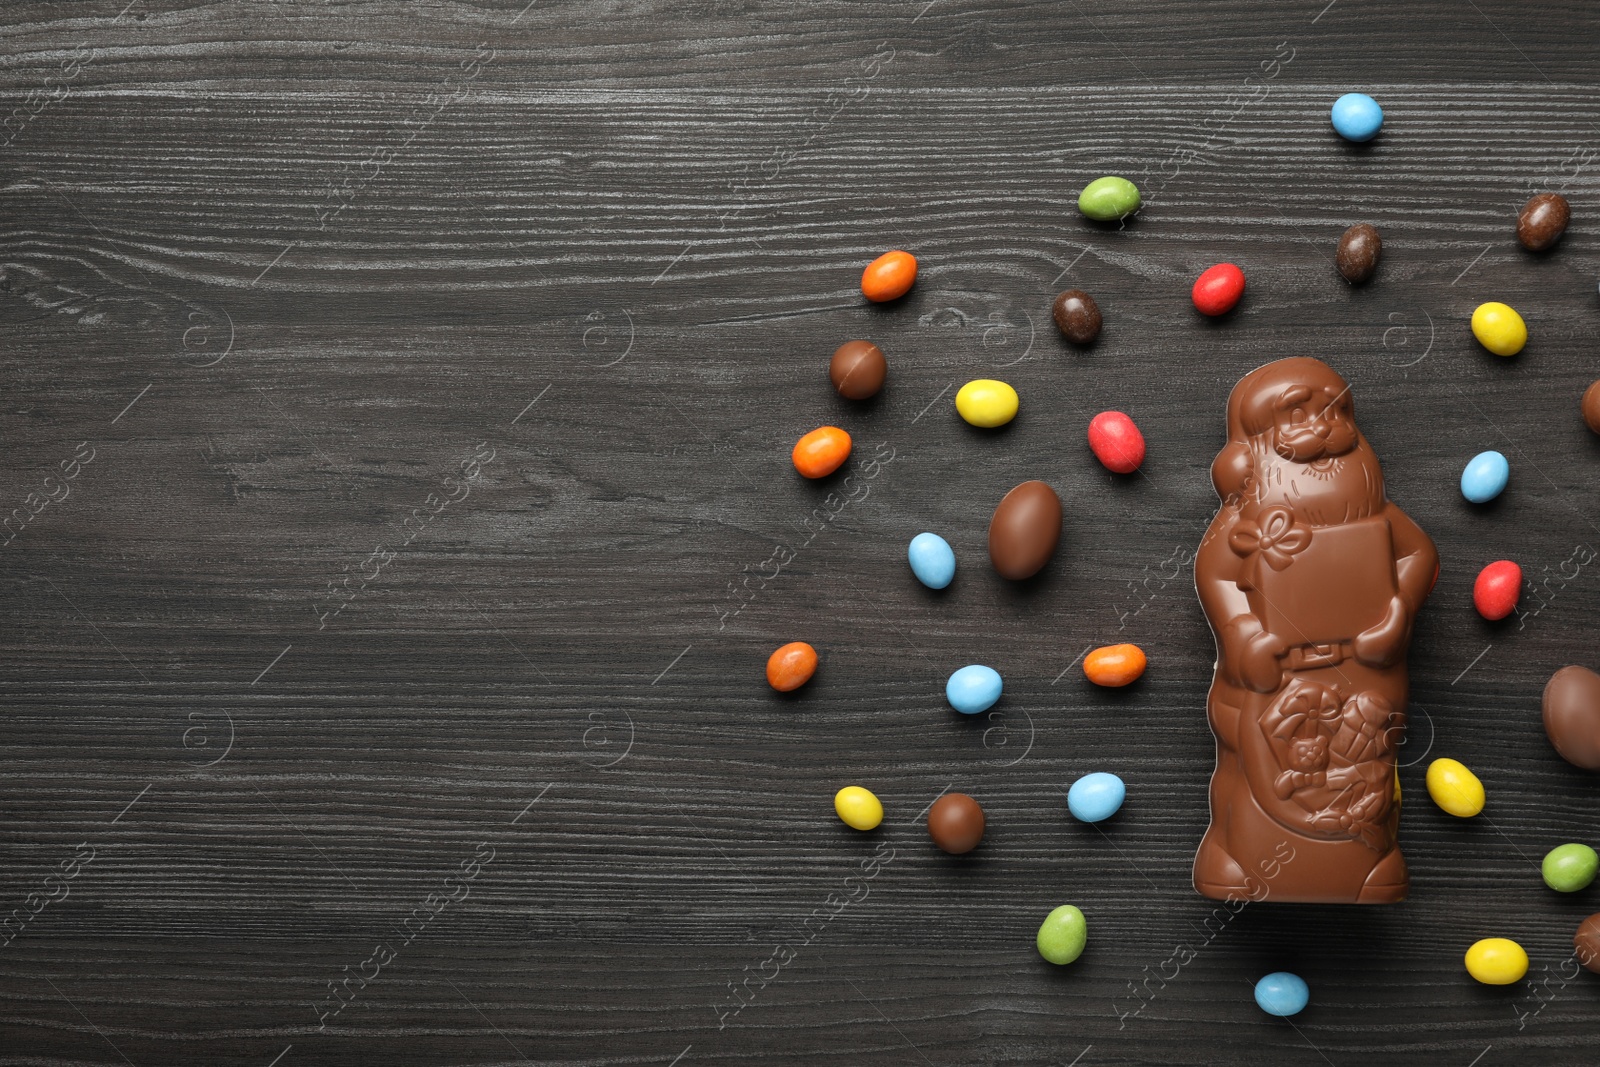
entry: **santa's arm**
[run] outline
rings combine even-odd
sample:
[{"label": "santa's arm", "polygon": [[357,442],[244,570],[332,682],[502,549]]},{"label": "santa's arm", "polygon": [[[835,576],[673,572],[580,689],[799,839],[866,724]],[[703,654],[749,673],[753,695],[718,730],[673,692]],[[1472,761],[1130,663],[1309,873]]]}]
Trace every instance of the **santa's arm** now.
[{"label": "santa's arm", "polygon": [[1432,589],[1439,572],[1439,556],[1431,538],[1392,501],[1387,508],[1396,557],[1396,575],[1398,592],[1412,615],[1417,612]]},{"label": "santa's arm", "polygon": [[1196,587],[1204,611],[1214,631],[1220,633],[1225,625],[1239,615],[1248,614],[1250,609],[1244,593],[1238,587],[1237,582],[1242,562],[1229,545],[1229,537],[1238,520],[1238,510],[1225,506],[1220,509],[1203,538],[1195,557]]},{"label": "santa's arm", "polygon": [[1203,608],[1216,636],[1222,675],[1230,682],[1262,693],[1276,691],[1281,681],[1281,671],[1276,658],[1284,651],[1285,642],[1277,636],[1265,632],[1260,620],[1252,613],[1247,599],[1237,582],[1243,562],[1229,544],[1229,536],[1239,520],[1239,510],[1225,504],[1212,523],[1196,555],[1196,587]]},{"label": "santa's arm", "polygon": [[1386,669],[1404,656],[1415,617],[1438,576],[1438,554],[1430,538],[1398,507],[1390,503],[1383,512],[1389,523],[1395,560],[1396,592],[1382,620],[1355,638],[1354,649],[1357,658],[1370,666]]}]

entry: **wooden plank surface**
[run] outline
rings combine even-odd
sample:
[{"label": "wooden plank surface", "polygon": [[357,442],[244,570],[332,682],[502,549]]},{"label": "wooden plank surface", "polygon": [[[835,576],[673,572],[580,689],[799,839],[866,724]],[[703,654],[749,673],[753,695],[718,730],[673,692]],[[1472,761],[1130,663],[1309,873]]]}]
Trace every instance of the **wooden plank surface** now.
[{"label": "wooden plank surface", "polygon": [[[0,1064],[1170,1064],[1593,1064],[1600,979],[1570,976],[1570,935],[1600,891],[1559,898],[1540,884],[1537,860],[1555,843],[1600,840],[1600,783],[1554,756],[1538,722],[1539,688],[1561,664],[1600,666],[1600,442],[1577,419],[1577,396],[1595,376],[1599,37],[1584,3],[1084,4],[160,3],[9,4],[0,33],[0,307],[5,509],[39,510],[1,550],[0,915],[39,909],[0,951]],[[1216,506],[1208,477],[1228,388],[1251,366],[1293,353],[1320,356],[1346,376],[1395,498],[1438,542],[1444,571],[1412,645],[1413,729],[1401,760],[1412,900],[1389,909],[1252,905],[1217,931],[1188,882],[1213,756],[1203,705],[1214,653],[1186,564]],[[1037,476],[1062,492],[1068,523],[1057,560],[1035,581],[1003,584],[984,560],[987,518],[1006,488]],[[946,787],[977,795],[991,820],[982,850],[956,859],[930,849],[918,813]],[[795,478],[787,451],[800,432],[831,421],[856,435],[854,492]],[[1151,444],[1141,477],[1113,479],[1083,447],[1087,419],[1106,407],[1132,413]],[[883,395],[853,406],[828,389],[826,356],[854,336],[878,340],[892,363]],[[1490,789],[1484,817],[1454,821],[1426,801],[1422,769],[1440,754],[1466,761]],[[1488,625],[1470,609],[1472,577],[1494,558],[1517,558],[1532,582],[1523,617]],[[1544,188],[1568,194],[1576,221],[1556,253],[1533,258],[1514,244],[1516,207]],[[982,434],[953,415],[953,389],[984,375],[1013,382],[1024,410],[1009,429]],[[1537,986],[1479,987],[1460,967],[1467,944],[1494,934],[1527,946]],[[1083,649],[1122,639],[1145,647],[1153,667],[1128,691],[1094,691],[1074,666]],[[1251,292],[1228,320],[1198,322],[1186,294],[1197,271],[1226,258],[1245,267]],[[1072,968],[1044,965],[1031,942],[1043,914],[1070,901],[1090,915],[1090,949]],[[1138,180],[1147,207],[1125,228],[1084,222],[1075,192],[1103,172]],[[1091,769],[1122,774],[1131,799],[1101,830],[1070,821],[1062,790]],[[859,267],[889,246],[920,256],[917,289],[890,308],[861,303]],[[1069,284],[1095,293],[1108,325],[1092,350],[1070,350],[1049,324],[1050,298]],[[1007,694],[993,714],[959,720],[941,698],[947,673],[972,661],[1001,670]],[[1383,231],[1385,260],[1373,285],[1350,290],[1331,267],[1338,233],[1363,218]],[[1478,349],[1465,320],[1487,298],[1520,308],[1534,338],[1514,361]],[[904,543],[923,528],[942,532],[961,559],[955,585],[935,595],[909,578]],[[1384,101],[1386,130],[1368,147],[1339,142],[1325,113],[1350,88]],[[799,696],[774,696],[760,670],[773,645],[812,641],[823,668]],[[1274,968],[1306,976],[1313,1005],[1291,1025],[1261,1015],[1249,985]],[[1511,458],[1512,487],[1487,508],[1460,499],[1460,467],[1487,447]],[[890,815],[870,838],[840,826],[829,798],[851,781],[874,788]]]}]

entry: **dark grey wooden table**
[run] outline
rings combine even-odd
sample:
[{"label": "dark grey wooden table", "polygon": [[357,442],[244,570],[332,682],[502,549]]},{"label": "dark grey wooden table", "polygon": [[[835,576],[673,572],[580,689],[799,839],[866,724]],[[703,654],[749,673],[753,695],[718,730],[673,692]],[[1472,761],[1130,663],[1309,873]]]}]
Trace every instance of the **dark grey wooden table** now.
[{"label": "dark grey wooden table", "polygon": [[[1046,3],[337,3],[84,0],[6,5],[0,161],[3,502],[0,794],[0,1064],[1058,1064],[1595,1064],[1600,978],[1572,974],[1569,937],[1600,891],[1562,898],[1540,884],[1539,857],[1561,841],[1600,842],[1600,781],[1558,760],[1538,724],[1540,686],[1563,663],[1597,666],[1600,445],[1576,416],[1596,360],[1600,24],[1576,2]],[[1214,654],[1186,563],[1216,505],[1207,477],[1230,384],[1255,364],[1291,353],[1322,356],[1347,376],[1396,498],[1438,541],[1444,571],[1413,644],[1413,726],[1402,773],[1413,898],[1389,909],[1252,905],[1222,925],[1188,884],[1213,755],[1202,704]],[[1069,515],[1059,556],[1037,581],[1002,583],[983,555],[988,514],[1007,487],[1036,476],[1058,487]],[[933,851],[917,816],[946,787],[973,793],[990,814],[986,843],[965,859]],[[1151,444],[1143,477],[1110,477],[1084,447],[1086,421],[1105,407],[1132,413]],[[858,407],[830,393],[827,354],[855,336],[878,340],[893,364],[885,393]],[[856,435],[855,482],[802,483],[787,461],[796,436],[829,421]],[[1422,769],[1443,754],[1474,767],[1491,795],[1482,818],[1454,821],[1426,800]],[[1556,253],[1534,258],[1514,244],[1516,207],[1548,188],[1572,198],[1575,224]],[[985,375],[1013,382],[1024,410],[1004,432],[975,432],[953,414],[953,389]],[[1104,172],[1138,180],[1148,205],[1126,228],[1094,226],[1075,213],[1076,190]],[[1128,691],[1095,691],[1074,664],[1086,647],[1125,639],[1149,650],[1150,673]],[[1520,617],[1488,625],[1469,606],[1476,570],[1508,556],[1530,577]],[[1223,322],[1198,321],[1186,292],[1201,267],[1227,258],[1250,275],[1245,305]],[[1068,819],[1063,787],[1096,768],[1129,781],[1126,808],[1100,830]],[[1045,912],[1070,901],[1090,916],[1090,949],[1068,969],[1042,963],[1032,939]],[[1070,351],[1049,326],[1050,297],[1072,285],[1096,294],[1108,322],[1097,347]],[[1491,989],[1463,973],[1466,945],[1497,934],[1528,947],[1531,982]],[[1337,234],[1363,218],[1383,230],[1386,258],[1374,284],[1353,291],[1331,266]],[[1007,694],[993,714],[962,720],[943,703],[944,677],[969,661],[1002,670]],[[860,266],[891,246],[922,259],[916,291],[893,307],[863,305]],[[1520,308],[1533,339],[1512,361],[1478,349],[1465,321],[1486,298]],[[954,586],[935,595],[910,580],[904,545],[923,528],[948,537],[962,561]],[[1388,124],[1372,145],[1341,143],[1326,120],[1332,98],[1357,88],[1380,98]],[[822,650],[817,679],[788,699],[764,686],[766,653],[797,638]],[[1456,486],[1466,459],[1492,447],[1511,458],[1511,487],[1493,506],[1468,506]],[[1261,1014],[1250,984],[1276,968],[1305,976],[1313,1004],[1291,1024]],[[852,781],[876,790],[890,814],[871,837],[835,820],[831,794]]]}]

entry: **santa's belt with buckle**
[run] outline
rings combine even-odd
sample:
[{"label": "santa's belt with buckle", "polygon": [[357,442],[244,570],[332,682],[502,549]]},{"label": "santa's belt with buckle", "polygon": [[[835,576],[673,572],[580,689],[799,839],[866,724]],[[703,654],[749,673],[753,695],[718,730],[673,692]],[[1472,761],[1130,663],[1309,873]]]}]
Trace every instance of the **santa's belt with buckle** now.
[{"label": "santa's belt with buckle", "polygon": [[1290,648],[1285,655],[1285,665],[1289,670],[1293,671],[1335,666],[1354,655],[1352,642],[1346,641],[1326,644],[1306,644]]}]

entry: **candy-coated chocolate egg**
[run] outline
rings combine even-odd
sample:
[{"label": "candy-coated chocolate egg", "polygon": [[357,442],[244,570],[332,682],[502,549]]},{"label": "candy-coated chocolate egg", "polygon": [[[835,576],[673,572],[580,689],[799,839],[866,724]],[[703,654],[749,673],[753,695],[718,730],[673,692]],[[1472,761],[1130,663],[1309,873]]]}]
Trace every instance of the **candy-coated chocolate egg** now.
[{"label": "candy-coated chocolate egg", "polygon": [[1208,316],[1220,316],[1233,309],[1237,304],[1245,291],[1246,283],[1245,275],[1237,265],[1230,263],[1219,263],[1205,270],[1197,279],[1192,289],[1192,300],[1197,310]]},{"label": "candy-coated chocolate egg", "polygon": [[1579,665],[1570,665],[1557,670],[1548,681],[1542,696],[1542,720],[1548,739],[1559,754],[1573,765],[1589,770],[1600,770],[1600,674]]},{"label": "candy-coated chocolate egg", "polygon": [[956,568],[956,559],[952,548],[943,538],[936,534],[924,532],[913,538],[908,547],[908,560],[913,573],[920,582],[931,589],[943,589],[951,584]]},{"label": "candy-coated chocolate egg", "polygon": [[1080,193],[1077,206],[1086,217],[1098,221],[1112,221],[1124,218],[1136,212],[1141,205],[1141,195],[1136,185],[1127,179],[1117,176],[1105,176],[1090,182]]},{"label": "candy-coated chocolate egg", "polygon": [[1582,395],[1580,403],[1580,410],[1586,426],[1594,433],[1600,434],[1600,380],[1596,380],[1590,384]]},{"label": "candy-coated chocolate egg", "polygon": [[1475,580],[1473,592],[1474,606],[1484,618],[1493,621],[1505,618],[1514,611],[1519,600],[1523,578],[1520,566],[1513,561],[1501,560],[1489,564],[1482,569]]},{"label": "candy-coated chocolate egg", "polygon": [[964,714],[977,714],[987,710],[995,704],[1002,694],[1003,682],[999,673],[989,667],[981,665],[969,665],[954,671],[947,681],[946,696],[952,707]]},{"label": "candy-coated chocolate egg", "polygon": [[766,676],[769,683],[776,691],[787,692],[799,688],[811,679],[818,665],[818,653],[809,643],[796,641],[781,646],[772,653],[766,665]]},{"label": "candy-coated chocolate egg", "polygon": [[1336,249],[1335,266],[1344,279],[1353,285],[1363,284],[1371,278],[1376,270],[1381,257],[1382,241],[1378,230],[1369,223],[1358,223],[1348,228],[1342,235]]},{"label": "candy-coated chocolate egg", "polygon": [[1146,669],[1147,661],[1145,653],[1135,644],[1124,643],[1096,648],[1085,656],[1083,666],[1085,676],[1095,684],[1107,687],[1119,687],[1128,685],[1140,677]]},{"label": "candy-coated chocolate egg", "polygon": [[1019,398],[1014,388],[1001,380],[978,379],[967,383],[959,390],[955,399],[955,405],[960,416],[971,425],[986,428],[998,427],[1011,421],[1017,413],[1019,406]]},{"label": "candy-coated chocolate egg", "polygon": [[1476,775],[1460,762],[1450,758],[1441,758],[1433,760],[1427,770],[1425,780],[1429,795],[1441,809],[1455,817],[1466,818],[1475,816],[1483,810],[1486,802],[1485,789]]},{"label": "candy-coated chocolate egg", "polygon": [[1302,978],[1289,972],[1274,972],[1263,977],[1256,983],[1254,991],[1256,1002],[1263,1011],[1273,1016],[1286,1017],[1296,1015],[1306,1007],[1309,1001],[1309,987]]},{"label": "candy-coated chocolate egg", "polygon": [[873,793],[863,787],[851,785],[838,790],[834,799],[835,810],[840,819],[854,829],[864,831],[876,828],[883,820],[884,810],[880,801]]},{"label": "candy-coated chocolate egg", "polygon": [[884,302],[896,299],[906,294],[911,288],[916,278],[918,266],[916,258],[905,251],[894,250],[885,253],[873,261],[864,269],[861,281],[861,290],[867,299],[874,302]]},{"label": "candy-coated chocolate egg", "polygon": [[985,815],[978,803],[970,796],[960,793],[946,793],[937,799],[929,809],[927,823],[930,836],[937,847],[950,854],[963,854],[972,850],[980,843],[986,828]]},{"label": "candy-coated chocolate egg", "polygon": [[1068,965],[1080,957],[1086,945],[1086,918],[1080,909],[1071,905],[1062,905],[1052,910],[1042,923],[1036,936],[1036,946],[1041,956],[1047,961],[1056,965]]},{"label": "candy-coated chocolate egg", "polygon": [[1011,490],[995,508],[988,531],[989,552],[995,569],[1002,577],[1014,580],[1027,579],[1042,569],[1054,553],[1061,533],[1062,509],[1060,498],[1048,484],[1036,480],[1022,483]]},{"label": "candy-coated chocolate egg", "polygon": [[1570,893],[1584,889],[1594,882],[1597,874],[1600,870],[1600,857],[1592,847],[1580,843],[1568,843],[1555,848],[1546,854],[1541,865],[1542,876],[1547,886],[1559,892]]},{"label": "candy-coated chocolate egg", "polygon": [[1486,302],[1475,309],[1471,317],[1471,331],[1482,346],[1497,355],[1505,357],[1514,355],[1521,351],[1528,339],[1528,330],[1522,317],[1511,307],[1501,302]]},{"label": "candy-coated chocolate egg", "polygon": [[1107,469],[1120,474],[1131,474],[1144,462],[1146,449],[1144,437],[1132,419],[1121,411],[1104,411],[1095,416],[1088,427],[1088,441],[1094,455]]},{"label": "candy-coated chocolate egg", "polygon": [[1088,823],[1098,823],[1110,817],[1118,811],[1126,796],[1126,788],[1122,778],[1107,772],[1093,772],[1082,777],[1072,784],[1068,791],[1068,805],[1070,813],[1078,820]]},{"label": "candy-coated chocolate egg", "polygon": [[836,471],[848,459],[852,445],[851,436],[839,427],[823,426],[804,435],[797,442],[792,452],[792,461],[797,471],[807,478],[822,478]]},{"label": "candy-coated chocolate egg", "polygon": [[1342,95],[1336,100],[1331,109],[1331,122],[1338,134],[1349,141],[1364,142],[1373,138],[1381,129],[1384,117],[1382,109],[1375,99],[1366,94],[1353,92]]},{"label": "candy-coated chocolate egg", "polygon": [[1516,230],[1519,242],[1530,251],[1541,252],[1549,249],[1560,239],[1570,220],[1570,204],[1561,194],[1546,193],[1534,196],[1526,203],[1519,213]]},{"label": "candy-coated chocolate egg", "polygon": [[1529,961],[1525,950],[1516,942],[1503,938],[1489,938],[1476,941],[1466,952],[1464,961],[1468,974],[1481,983],[1492,985],[1508,985],[1520,981],[1527,973]]},{"label": "candy-coated chocolate egg", "polygon": [[1101,331],[1103,323],[1102,314],[1095,300],[1088,293],[1081,290],[1074,289],[1065,291],[1058,295],[1052,306],[1052,314],[1055,324],[1066,339],[1074,344],[1085,345],[1092,343]]},{"label": "candy-coated chocolate egg", "polygon": [[1496,497],[1505,489],[1509,476],[1509,463],[1502,453],[1492,450],[1478,453],[1464,468],[1460,482],[1461,491],[1468,500],[1475,503],[1483,503]]}]

